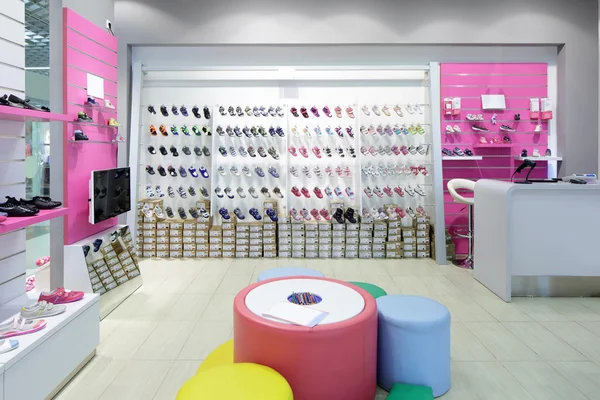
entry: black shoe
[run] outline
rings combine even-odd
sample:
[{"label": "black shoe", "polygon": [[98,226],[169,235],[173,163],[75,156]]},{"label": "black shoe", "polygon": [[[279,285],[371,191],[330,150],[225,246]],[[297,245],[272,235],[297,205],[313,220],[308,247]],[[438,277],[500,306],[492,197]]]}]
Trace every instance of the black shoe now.
[{"label": "black shoe", "polygon": [[0,105],[5,106],[10,106],[10,102],[8,100],[8,96],[6,95],[2,95],[4,96],[0,97]]},{"label": "black shoe", "polygon": [[442,153],[447,156],[454,156],[454,155],[451,150],[447,149],[448,148],[443,148]]},{"label": "black shoe", "polygon": [[197,219],[199,217],[196,209],[192,207],[189,210],[190,215],[195,219]]},{"label": "black shoe", "polygon": [[527,157],[528,155],[527,150],[525,149],[523,149],[521,153],[521,157]]},{"label": "black shoe", "polygon": [[89,247],[91,246],[85,245],[83,247],[84,257],[88,257],[87,256],[91,248]]},{"label": "black shoe", "polygon": [[40,107],[41,111],[48,112],[52,111],[47,107],[45,106],[42,106]]},{"label": "black shoe", "polygon": [[163,155],[167,155],[168,153],[168,152],[165,147],[161,145],[159,148],[160,153]]},{"label": "black shoe", "polygon": [[163,105],[160,108],[160,110],[163,116],[165,117],[169,116],[169,114],[167,110],[167,107]]},{"label": "black shoe", "polygon": [[85,141],[90,139],[80,130],[75,130],[74,133],[74,140],[77,141]]},{"label": "black shoe", "polygon": [[174,167],[170,166],[168,168],[169,173],[172,177],[176,177],[178,176],[176,171]]},{"label": "black shoe", "polygon": [[183,207],[179,207],[178,209],[178,213],[181,218],[182,219],[186,219],[187,217],[187,216]]},{"label": "black shoe", "polygon": [[182,152],[186,155],[191,155],[191,151],[190,151],[189,147],[185,146],[182,148]]},{"label": "black shoe", "polygon": [[198,107],[196,106],[195,105],[192,109],[192,112],[196,118],[201,118],[201,115]]},{"label": "black shoe", "polygon": [[344,223],[343,212],[344,211],[340,208],[337,208],[335,213],[334,213],[332,217],[339,223],[342,224]]},{"label": "black shoe", "polygon": [[204,145],[202,150],[204,155],[206,156],[210,156],[210,154],[211,154],[209,149],[205,146]]},{"label": "black shoe", "polygon": [[155,153],[156,155],[156,151],[154,147],[153,146],[149,146],[148,149],[149,153],[154,155]]},{"label": "black shoe", "polygon": [[210,119],[211,117],[210,111],[208,107],[206,105],[203,109],[204,116],[206,119]]},{"label": "black shoe", "polygon": [[469,149],[465,149],[464,152],[465,155],[471,157],[473,156],[473,152]]},{"label": "black shoe", "polygon": [[520,114],[515,114],[514,120],[517,121],[521,120],[521,118]]},{"label": "black shoe", "polygon": [[149,107],[147,108],[150,113],[152,114],[156,114],[156,110],[155,110],[154,106],[150,105],[151,106],[147,106]]},{"label": "black shoe", "polygon": [[344,217],[351,223],[356,223],[357,221],[354,216],[354,211],[352,208],[348,208],[344,214]]},{"label": "black shoe", "polygon": [[8,101],[15,107],[25,108],[28,109],[32,110],[41,111],[41,109],[30,104],[29,105],[29,100],[23,100],[16,96],[12,94],[8,96]]},{"label": "black shoe", "polygon": [[165,210],[166,213],[169,218],[174,218],[174,214],[171,207],[169,205]]},{"label": "black shoe", "polygon": [[7,196],[7,201],[0,205],[0,212],[6,213],[8,217],[21,217],[32,216],[40,212],[36,208],[32,206],[22,205],[14,198]]},{"label": "black shoe", "polygon": [[151,175],[155,175],[155,172],[152,166],[148,165],[146,167],[146,171]]},{"label": "black shoe", "polygon": [[195,154],[198,156],[202,156],[202,151],[197,145],[194,149]]},{"label": "black shoe", "polygon": [[100,247],[103,242],[103,240],[101,239],[96,239],[93,243],[94,248],[94,252],[97,252],[100,248]]},{"label": "black shoe", "polygon": [[160,175],[164,177],[165,176],[167,175],[165,169],[160,164],[157,169]]},{"label": "black shoe", "polygon": [[170,149],[169,149],[174,157],[178,157],[179,155],[179,153],[178,153],[176,148],[173,146],[171,146]]},{"label": "black shoe", "polygon": [[32,200],[28,200],[20,199],[21,205],[33,206],[41,210],[46,209],[53,209],[58,207],[62,205],[62,203],[57,201],[53,201],[48,197],[34,196]]}]

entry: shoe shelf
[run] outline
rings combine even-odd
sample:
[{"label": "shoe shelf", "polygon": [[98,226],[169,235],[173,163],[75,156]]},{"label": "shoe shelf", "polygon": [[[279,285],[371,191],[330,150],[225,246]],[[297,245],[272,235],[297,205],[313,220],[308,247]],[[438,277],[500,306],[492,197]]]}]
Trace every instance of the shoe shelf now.
[{"label": "shoe shelf", "polygon": [[104,144],[115,145],[121,143],[126,143],[126,141],[106,141],[88,140],[68,140],[69,143],[77,143],[81,144],[86,143],[100,144]]},{"label": "shoe shelf", "polygon": [[7,106],[0,106],[0,120],[24,121],[22,122],[31,121],[50,122],[55,121],[68,122],[71,117],[65,114],[60,114],[56,113],[32,110]]},{"label": "shoe shelf", "polygon": [[33,216],[25,217],[10,217],[5,221],[0,224],[0,234],[4,234],[10,232],[20,229],[42,222],[56,218],[64,216],[67,212],[67,208],[63,207],[50,210],[42,210],[37,214]]},{"label": "shoe shelf", "polygon": [[536,161],[562,161],[563,159],[562,157],[554,156],[540,156],[536,157],[534,156],[524,157],[518,156],[514,158],[516,159],[515,160],[523,161],[527,159],[529,160]]},{"label": "shoe shelf", "polygon": [[511,143],[474,143],[476,144],[472,144],[473,148],[511,148],[515,146],[515,144]]},{"label": "shoe shelf", "polygon": [[74,121],[70,120],[72,121],[66,121],[70,124],[84,126],[90,126],[102,128],[113,129],[118,129],[118,127],[114,126],[107,125],[103,124],[99,124],[87,122],[78,121]]},{"label": "shoe shelf", "polygon": [[481,160],[484,158],[481,156],[444,156],[443,155],[442,160],[447,161],[468,161]]},{"label": "shoe shelf", "polygon": [[115,113],[118,111],[114,108],[110,108],[101,106],[94,106],[88,103],[83,103],[85,104],[76,104],[79,106],[89,109],[97,110],[101,112],[106,112]]},{"label": "shoe shelf", "polygon": [[[83,299],[72,303],[66,304],[66,312],[49,318],[43,318],[46,322],[46,326],[42,329],[36,332],[11,338],[19,341],[19,347],[12,351],[0,355],[0,364],[7,370],[49,339],[54,337],[58,332],[65,328],[79,316],[99,301],[99,295],[90,293],[86,293]],[[0,307],[0,321],[4,321],[18,315],[23,306],[29,306],[37,301],[39,294],[36,290],[32,290],[1,306]]]}]

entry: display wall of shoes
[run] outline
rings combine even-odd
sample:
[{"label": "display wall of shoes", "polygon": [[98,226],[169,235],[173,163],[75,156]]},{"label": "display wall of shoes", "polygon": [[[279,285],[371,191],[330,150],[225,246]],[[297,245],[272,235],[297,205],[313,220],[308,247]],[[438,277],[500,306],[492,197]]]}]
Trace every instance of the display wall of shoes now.
[{"label": "display wall of shoes", "polygon": [[264,215],[262,211],[264,201],[269,199],[286,200],[285,149],[288,130],[283,106],[274,102],[268,105],[242,105],[222,104],[215,106],[213,146],[215,155],[214,162],[215,169],[212,194],[212,214],[227,221],[234,215],[240,221],[261,221]]},{"label": "display wall of shoes", "polygon": [[192,105],[163,105],[144,105],[142,116],[142,134],[139,151],[141,164],[140,179],[137,198],[152,200],[163,200],[165,204],[149,210],[160,218],[196,218],[193,216],[204,213],[195,205],[199,201],[211,199],[213,150],[212,137],[212,107]]}]

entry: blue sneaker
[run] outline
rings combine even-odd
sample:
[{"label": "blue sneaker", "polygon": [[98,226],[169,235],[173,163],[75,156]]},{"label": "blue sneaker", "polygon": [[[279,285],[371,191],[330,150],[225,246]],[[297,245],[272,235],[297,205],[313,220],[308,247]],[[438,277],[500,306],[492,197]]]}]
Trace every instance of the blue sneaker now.
[{"label": "blue sneaker", "polygon": [[270,208],[266,210],[267,217],[268,215],[273,222],[277,222],[278,220],[278,218],[275,210]]},{"label": "blue sneaker", "polygon": [[209,174],[205,167],[203,166],[201,166],[199,170],[200,173],[203,178],[209,178]]},{"label": "blue sneaker", "polygon": [[255,218],[255,220],[261,220],[262,218],[259,212],[256,208],[252,208],[249,210],[249,214]]},{"label": "blue sneaker", "polygon": [[268,131],[271,136],[274,137],[277,135],[276,129],[272,126],[271,126]]},{"label": "blue sneaker", "polygon": [[279,178],[280,176],[276,169],[274,167],[270,167],[268,170],[269,173],[275,178]]},{"label": "blue sneaker", "polygon": [[239,218],[237,219],[243,220],[245,219],[245,215],[243,215],[243,214],[239,207],[234,209],[234,214]]},{"label": "blue sneaker", "polygon": [[[224,196],[224,194],[221,188],[219,187],[217,187],[214,191],[217,197],[219,198],[223,198]],[[221,210],[219,210],[219,213],[221,213]]]},{"label": "blue sneaker", "polygon": [[174,105],[173,105],[171,110],[173,115],[179,115],[178,108]]},{"label": "blue sneaker", "polygon": [[187,177],[187,173],[184,167],[180,166],[179,171],[180,176],[183,177]]},{"label": "blue sneaker", "polygon": [[190,166],[189,171],[191,175],[192,176],[196,178],[199,176],[197,170],[195,168],[191,167]]},{"label": "blue sneaker", "polygon": [[189,136],[190,136],[190,132],[187,126],[188,125],[183,125],[181,129],[184,134],[184,135]]},{"label": "blue sneaker", "polygon": [[183,104],[180,108],[180,111],[183,116],[187,117],[189,115],[187,109]]},{"label": "blue sneaker", "polygon": [[285,135],[285,133],[282,128],[278,126],[276,129],[276,133],[281,137],[284,137]]},{"label": "blue sneaker", "polygon": [[219,214],[224,218],[222,219],[229,220],[231,218],[229,214],[227,209],[223,207],[222,206],[219,210]]},{"label": "blue sneaker", "polygon": [[247,137],[252,137],[252,132],[251,134],[250,127],[249,129],[246,125],[243,129],[242,127],[242,131],[246,136]]},{"label": "blue sneaker", "polygon": [[96,101],[94,97],[88,97],[87,100],[87,104],[97,107],[101,105]]},{"label": "blue sneaker", "polygon": [[241,137],[242,135],[243,134],[241,129],[237,126],[233,129],[234,132],[237,137]]},{"label": "blue sneaker", "polygon": [[175,135],[179,135],[179,132],[176,126],[174,124],[170,129],[172,134]]},{"label": "blue sneaker", "polygon": [[257,167],[256,166],[255,171],[259,177],[265,177],[265,174],[261,167]]}]

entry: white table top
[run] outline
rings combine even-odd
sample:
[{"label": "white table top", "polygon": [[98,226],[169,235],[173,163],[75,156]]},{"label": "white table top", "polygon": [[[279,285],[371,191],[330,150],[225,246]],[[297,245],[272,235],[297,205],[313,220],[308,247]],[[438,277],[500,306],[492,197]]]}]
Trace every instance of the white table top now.
[{"label": "white table top", "polygon": [[259,286],[249,292],[245,299],[245,303],[249,310],[255,314],[267,319],[274,320],[261,315],[279,302],[287,301],[287,297],[293,293],[310,292],[319,296],[323,299],[319,304],[305,306],[330,313],[319,325],[331,324],[344,321],[353,318],[362,312],[365,306],[364,298],[356,290],[335,282],[305,278],[297,278],[274,281]]}]

